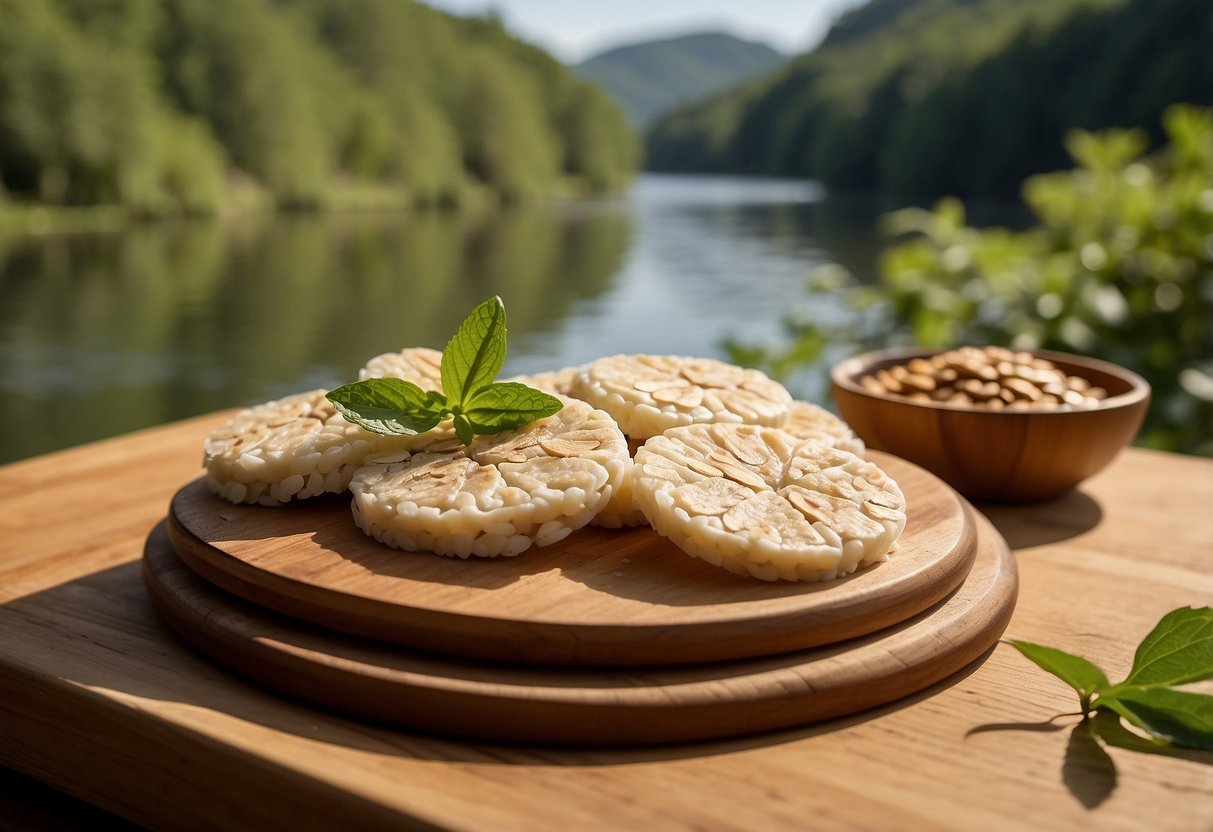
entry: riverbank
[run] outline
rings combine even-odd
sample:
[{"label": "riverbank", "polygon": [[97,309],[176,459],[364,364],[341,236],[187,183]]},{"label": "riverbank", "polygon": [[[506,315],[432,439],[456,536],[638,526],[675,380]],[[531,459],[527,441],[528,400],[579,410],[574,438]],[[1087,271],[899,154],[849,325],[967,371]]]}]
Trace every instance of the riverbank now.
[{"label": "riverbank", "polygon": [[576,200],[619,197],[631,187],[613,191],[595,191],[577,177],[563,177],[548,193],[507,199],[479,183],[468,181],[458,192],[436,201],[422,201],[406,187],[350,181],[334,182],[323,203],[305,207],[277,205],[269,189],[247,180],[228,185],[224,202],[215,213],[187,216],[176,213],[157,215],[134,212],[119,204],[79,205],[58,205],[0,197],[0,234],[37,235],[120,231],[131,224],[184,219],[237,219],[251,216],[340,213],[429,212],[453,212],[473,214],[499,208]]}]

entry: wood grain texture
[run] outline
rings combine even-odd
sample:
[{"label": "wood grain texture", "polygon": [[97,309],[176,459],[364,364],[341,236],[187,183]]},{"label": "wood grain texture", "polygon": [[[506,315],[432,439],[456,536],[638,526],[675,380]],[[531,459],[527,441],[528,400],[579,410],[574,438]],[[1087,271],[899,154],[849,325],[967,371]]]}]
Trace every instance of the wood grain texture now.
[{"label": "wood grain texture", "polygon": [[734,574],[687,555],[649,529],[614,530],[586,528],[553,546],[531,550],[516,558],[460,559],[390,549],[363,534],[351,520],[347,498],[337,498],[279,508],[234,505],[210,494],[200,480],[185,487],[173,498],[168,520],[173,546],[189,566],[220,587],[259,605],[339,630],[443,653],[510,661],[613,665],[691,663],[777,654],[856,637],[900,622],[935,604],[961,583],[975,556],[975,532],[960,498],[933,475],[896,457],[873,456],[900,484],[908,500],[908,521],[897,552],[887,561],[829,583],[766,582]]},{"label": "wood grain texture", "polygon": [[1139,375],[1110,363],[1084,357],[1046,351],[1035,352],[1070,375],[1079,375],[1110,394],[1096,409],[1068,411],[1000,411],[934,402],[919,402],[891,394],[875,394],[859,385],[859,377],[933,352],[916,348],[876,351],[841,362],[832,371],[833,392],[841,415],[869,447],[896,454],[936,473],[969,499],[1014,502],[1036,501],[1060,495],[1107,466],[1137,434],[1149,405],[1150,387]]},{"label": "wood grain texture", "polygon": [[[172,634],[156,615],[140,577],[141,546],[178,488],[198,475],[201,441],[226,415],[215,415],[0,468],[0,762],[148,827],[171,829],[485,829],[534,832],[635,829],[706,830],[1073,830],[1186,832],[1213,829],[1213,758],[1134,754],[1114,747],[1084,754],[1073,730],[1073,691],[1007,647],[998,646],[980,663],[908,699],[852,717],[740,739],[611,751],[462,741],[350,719],[265,691],[214,665]],[[1050,503],[984,509],[1013,548],[1019,566],[1020,595],[1006,635],[1073,650],[1122,679],[1138,641],[1168,609],[1208,603],[1213,590],[1213,462],[1130,448],[1078,490]]]},{"label": "wood grain texture", "polygon": [[962,584],[936,607],[867,637],[771,657],[686,666],[611,668],[546,667],[461,660],[338,634],[271,613],[215,588],[182,563],[172,549],[164,525],[148,537],[143,572],[156,607],[179,634],[220,662],[265,684],[327,706],[404,725],[480,738],[551,743],[629,745],[709,739],[784,728],[859,711],[907,696],[956,672],[985,652],[1002,633],[1013,609],[1017,586],[1015,567],[1006,544],[985,518],[974,520],[976,559]]}]

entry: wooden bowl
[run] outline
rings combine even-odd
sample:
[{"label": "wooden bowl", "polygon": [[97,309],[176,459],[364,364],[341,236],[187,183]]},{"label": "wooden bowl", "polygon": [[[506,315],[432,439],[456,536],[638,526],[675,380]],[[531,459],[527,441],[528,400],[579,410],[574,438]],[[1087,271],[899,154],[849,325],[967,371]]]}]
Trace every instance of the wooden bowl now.
[{"label": "wooden bowl", "polygon": [[889,452],[929,469],[971,500],[1024,503],[1058,496],[1105,467],[1134,438],[1143,421],[1150,398],[1150,386],[1141,376],[1115,364],[1065,353],[1037,351],[1032,354],[1047,359],[1069,375],[1079,376],[1109,392],[1097,408],[1081,410],[1035,411],[986,410],[980,407],[916,401],[889,393],[875,393],[862,387],[858,379],[877,370],[935,354],[938,349],[898,348],[863,354],[836,364],[830,376],[840,414],[869,447]]}]

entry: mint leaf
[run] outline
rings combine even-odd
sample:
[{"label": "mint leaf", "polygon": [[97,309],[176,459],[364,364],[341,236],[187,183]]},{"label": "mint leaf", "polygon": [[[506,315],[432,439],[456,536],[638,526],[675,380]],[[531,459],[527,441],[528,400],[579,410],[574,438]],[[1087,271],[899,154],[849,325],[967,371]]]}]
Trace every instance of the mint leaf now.
[{"label": "mint leaf", "polygon": [[503,365],[506,353],[506,325],[505,308],[499,296],[482,302],[462,323],[449,341],[442,355],[440,372],[442,385],[448,404],[453,408],[466,405],[476,391],[492,383]]},{"label": "mint leaf", "polygon": [[1155,686],[1180,684],[1213,678],[1213,608],[1180,608],[1165,615],[1152,632],[1143,640],[1136,653],[1132,669],[1123,684],[1138,686]]},{"label": "mint leaf", "polygon": [[504,382],[492,384],[477,391],[464,406],[463,413],[477,434],[493,434],[517,427],[554,414],[562,409],[563,403],[555,397],[517,382]]},{"label": "mint leaf", "polygon": [[473,429],[471,425],[463,414],[455,414],[453,421],[454,428],[459,439],[467,446],[471,444],[473,440]]},{"label": "mint leaf", "polygon": [[347,420],[375,433],[391,435],[412,435],[430,430],[440,422],[446,413],[444,396],[432,391],[424,391],[413,383],[399,379],[385,378],[367,380],[345,385],[328,393],[326,397]]},{"label": "mint leaf", "polygon": [[1100,704],[1116,712],[1129,721],[1156,737],[1183,747],[1213,751],[1213,696],[1160,687],[1141,688],[1125,686],[1117,688],[1115,694],[1100,698]]},{"label": "mint leaf", "polygon": [[1018,640],[1012,640],[1008,642],[1041,668],[1063,680],[1077,691],[1084,711],[1090,710],[1091,696],[1094,692],[1108,686],[1109,682],[1103,671],[1086,659],[1056,649]]},{"label": "mint leaf", "polygon": [[471,445],[475,434],[493,434],[551,415],[563,407],[559,399],[519,383],[493,383],[503,363],[506,351],[505,306],[498,296],[480,304],[463,322],[448,343],[441,360],[441,382],[445,392],[424,391],[413,383],[395,378],[371,379],[343,386],[329,393],[327,397],[347,420],[375,433],[410,435],[430,430],[448,416],[453,416],[453,428],[464,445]]}]

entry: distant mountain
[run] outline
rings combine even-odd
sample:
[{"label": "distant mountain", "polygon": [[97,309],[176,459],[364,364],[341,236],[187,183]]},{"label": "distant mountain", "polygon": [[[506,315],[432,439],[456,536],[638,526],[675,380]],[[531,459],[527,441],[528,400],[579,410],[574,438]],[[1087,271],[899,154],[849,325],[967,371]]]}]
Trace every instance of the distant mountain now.
[{"label": "distant mountain", "polygon": [[1062,138],[1071,128],[1144,127],[1155,143],[1161,140],[1160,114],[1174,101],[1213,105],[1213,2],[1202,0],[874,0],[842,16],[816,50],[785,62],[778,70],[663,114],[646,132],[646,165],[657,171],[718,172],[813,177],[837,191],[876,191],[919,198],[950,194],[972,197],[1014,198],[1027,175],[1070,165]]},{"label": "distant mountain", "polygon": [[786,57],[768,45],[742,39],[723,33],[703,33],[613,48],[590,58],[572,68],[581,77],[599,83],[619,101],[637,126],[643,129],[657,116],[672,108],[771,71],[785,61]]}]

